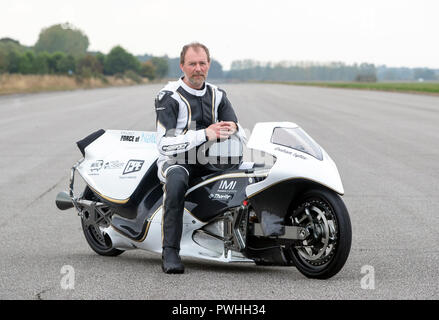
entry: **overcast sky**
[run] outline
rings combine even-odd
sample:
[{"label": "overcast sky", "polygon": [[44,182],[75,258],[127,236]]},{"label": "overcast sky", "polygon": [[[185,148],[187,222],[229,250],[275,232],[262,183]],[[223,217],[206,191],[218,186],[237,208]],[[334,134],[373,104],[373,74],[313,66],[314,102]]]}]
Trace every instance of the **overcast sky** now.
[{"label": "overcast sky", "polygon": [[378,65],[439,68],[439,0],[311,0],[225,0],[219,1],[197,0],[30,0],[0,0],[0,37],[10,37],[25,45],[34,45],[42,28],[68,21],[88,35],[90,43],[89,50],[107,53],[114,45],[120,45],[135,55],[145,53],[178,57],[183,44],[194,41],[205,43],[210,49],[212,57],[217,59],[227,70],[233,60],[250,59],[261,61],[311,61],[320,62],[341,61],[349,64],[365,62],[374,63]]}]

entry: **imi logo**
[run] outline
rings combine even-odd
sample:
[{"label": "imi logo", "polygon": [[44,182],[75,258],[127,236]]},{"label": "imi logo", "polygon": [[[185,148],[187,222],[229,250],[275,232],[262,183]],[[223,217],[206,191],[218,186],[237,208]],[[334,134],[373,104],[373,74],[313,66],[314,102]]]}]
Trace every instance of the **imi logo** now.
[{"label": "imi logo", "polygon": [[235,189],[236,185],[236,181],[232,181],[228,182],[227,180],[222,180],[220,183],[218,190],[219,191],[230,191]]},{"label": "imi logo", "polygon": [[129,160],[123,172],[123,175],[131,173],[140,171],[144,163],[144,161],[142,160]]}]

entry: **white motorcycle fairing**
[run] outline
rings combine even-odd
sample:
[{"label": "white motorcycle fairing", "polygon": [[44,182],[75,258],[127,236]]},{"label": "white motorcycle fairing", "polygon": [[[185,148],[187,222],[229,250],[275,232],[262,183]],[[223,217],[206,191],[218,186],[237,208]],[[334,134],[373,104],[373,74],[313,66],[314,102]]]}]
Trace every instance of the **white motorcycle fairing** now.
[{"label": "white motorcycle fairing", "polygon": [[[247,145],[248,148],[263,151],[276,157],[276,161],[265,180],[248,186],[246,190],[247,196],[251,197],[264,190],[280,182],[293,179],[305,179],[319,184],[333,190],[341,195],[345,194],[338,170],[334,162],[326,152],[308,135],[297,125],[291,122],[265,122],[256,124]],[[320,148],[321,152],[321,160],[301,150],[295,149],[290,146],[273,143],[273,133],[276,128],[300,130],[302,135],[301,143],[312,143],[316,148]]]},{"label": "white motorcycle fairing", "polygon": [[156,160],[158,156],[158,152],[156,144],[156,136],[155,132],[149,132],[118,130],[107,130],[105,133],[85,148],[85,154],[84,159],[77,168],[78,172],[92,190],[105,199],[111,202],[121,204],[127,203],[143,177],[149,168]]}]

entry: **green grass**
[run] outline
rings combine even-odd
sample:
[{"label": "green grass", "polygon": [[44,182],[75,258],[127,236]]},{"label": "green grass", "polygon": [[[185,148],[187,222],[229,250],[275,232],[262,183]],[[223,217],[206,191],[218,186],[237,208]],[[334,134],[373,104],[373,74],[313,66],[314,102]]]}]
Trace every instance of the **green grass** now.
[{"label": "green grass", "polygon": [[403,82],[387,83],[367,83],[345,82],[271,82],[270,83],[285,84],[294,85],[309,86],[313,86],[337,88],[361,89],[399,92],[422,93],[439,94],[439,82],[413,82],[407,83]]}]

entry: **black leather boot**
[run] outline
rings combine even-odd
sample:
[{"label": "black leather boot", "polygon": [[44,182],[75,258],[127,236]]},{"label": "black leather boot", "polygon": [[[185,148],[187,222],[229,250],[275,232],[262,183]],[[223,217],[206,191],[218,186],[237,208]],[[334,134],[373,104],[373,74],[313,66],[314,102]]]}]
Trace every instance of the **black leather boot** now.
[{"label": "black leather boot", "polygon": [[175,248],[169,247],[164,247],[162,253],[162,268],[163,272],[170,274],[180,274],[184,273],[184,266],[181,261],[181,259],[179,255],[179,250]]}]

